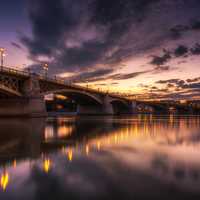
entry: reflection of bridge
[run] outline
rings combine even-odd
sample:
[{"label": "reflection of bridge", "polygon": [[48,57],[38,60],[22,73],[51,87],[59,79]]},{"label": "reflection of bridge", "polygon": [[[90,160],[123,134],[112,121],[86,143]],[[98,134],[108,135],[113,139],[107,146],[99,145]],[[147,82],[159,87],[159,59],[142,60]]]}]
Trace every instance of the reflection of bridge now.
[{"label": "reflection of bridge", "polygon": [[125,98],[121,96],[115,95],[100,91],[78,86],[65,83],[63,80],[53,79],[35,74],[24,71],[20,71],[9,68],[1,67],[0,72],[0,116],[17,116],[21,115],[32,116],[46,116],[46,111],[44,97],[47,94],[60,94],[69,97],[77,103],[77,114],[105,114],[128,113],[133,113],[135,106],[134,102]]}]

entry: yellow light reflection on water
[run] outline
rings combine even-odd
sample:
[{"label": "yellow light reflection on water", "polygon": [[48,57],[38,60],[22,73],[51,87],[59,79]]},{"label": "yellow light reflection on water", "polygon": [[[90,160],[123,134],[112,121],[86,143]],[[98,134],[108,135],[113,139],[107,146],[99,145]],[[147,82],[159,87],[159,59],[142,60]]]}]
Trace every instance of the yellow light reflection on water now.
[{"label": "yellow light reflection on water", "polygon": [[73,150],[71,149],[70,148],[67,152],[67,156],[69,161],[71,162],[73,159]]},{"label": "yellow light reflection on water", "polygon": [[9,176],[8,172],[4,172],[1,176],[1,181],[0,185],[3,190],[5,191],[8,185],[9,181]]},{"label": "yellow light reflection on water", "polygon": [[89,155],[90,149],[89,150],[89,145],[86,145],[85,149],[86,155]]},{"label": "yellow light reflection on water", "polygon": [[101,142],[99,141],[98,140],[96,146],[97,144],[97,150],[100,151],[101,147]]},{"label": "yellow light reflection on water", "polygon": [[50,159],[45,159],[43,162],[43,168],[44,172],[48,173],[50,171],[52,163],[51,163]]}]

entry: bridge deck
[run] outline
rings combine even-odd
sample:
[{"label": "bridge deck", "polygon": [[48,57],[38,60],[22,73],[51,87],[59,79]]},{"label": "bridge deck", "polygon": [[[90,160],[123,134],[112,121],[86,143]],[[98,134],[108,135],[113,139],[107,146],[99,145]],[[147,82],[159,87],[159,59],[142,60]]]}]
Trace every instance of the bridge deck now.
[{"label": "bridge deck", "polygon": [[47,83],[49,82],[49,83],[61,86],[63,86],[63,88],[69,89],[81,90],[86,92],[98,94],[103,95],[109,95],[110,97],[117,98],[123,100],[129,100],[128,97],[125,97],[119,94],[108,92],[110,91],[105,91],[98,89],[96,89],[85,87],[75,84],[72,83],[59,77],[53,76],[55,77],[44,76],[39,74],[33,73],[27,70],[21,70],[13,68],[7,67],[0,67],[0,73],[26,79],[32,76],[34,76],[38,78],[38,80],[43,81]]}]

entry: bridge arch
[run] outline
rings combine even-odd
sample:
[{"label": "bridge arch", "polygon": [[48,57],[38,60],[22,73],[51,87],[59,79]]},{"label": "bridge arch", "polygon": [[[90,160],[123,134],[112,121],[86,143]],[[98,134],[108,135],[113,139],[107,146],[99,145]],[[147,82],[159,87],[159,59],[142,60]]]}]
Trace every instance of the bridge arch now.
[{"label": "bridge arch", "polygon": [[76,102],[77,104],[82,105],[92,105],[101,106],[102,104],[102,100],[100,98],[93,94],[91,94],[87,92],[79,90],[71,89],[62,89],[60,90],[50,91],[45,93],[44,95],[53,94],[57,94],[62,95],[68,97]]}]

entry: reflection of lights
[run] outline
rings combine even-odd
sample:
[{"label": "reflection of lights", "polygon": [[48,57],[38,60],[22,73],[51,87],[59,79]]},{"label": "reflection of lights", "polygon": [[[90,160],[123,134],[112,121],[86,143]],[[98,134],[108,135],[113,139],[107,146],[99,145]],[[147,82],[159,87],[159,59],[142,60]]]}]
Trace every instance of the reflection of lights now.
[{"label": "reflection of lights", "polygon": [[73,153],[72,149],[69,149],[67,152],[67,156],[69,161],[71,162],[73,159]]},{"label": "reflection of lights", "polygon": [[97,143],[97,147],[98,151],[99,151],[101,147],[101,143],[98,141]]},{"label": "reflection of lights", "polygon": [[170,114],[170,123],[173,124],[174,120],[174,115]]},{"label": "reflection of lights", "polygon": [[45,129],[45,140],[52,139],[54,135],[54,132],[53,127],[49,126],[48,125]]},{"label": "reflection of lights", "polygon": [[85,151],[87,156],[88,154],[89,156],[90,148],[89,150],[89,145],[86,145]]},{"label": "reflection of lights", "polygon": [[68,126],[62,125],[64,126],[60,126],[58,129],[58,137],[60,138],[65,137],[71,135],[73,130],[73,126]]},{"label": "reflection of lights", "polygon": [[17,165],[16,158],[13,162],[13,166],[15,169]]},{"label": "reflection of lights", "polygon": [[51,167],[51,161],[49,159],[45,159],[43,163],[43,168],[46,173],[48,173]]},{"label": "reflection of lights", "polygon": [[0,184],[2,189],[5,190],[6,190],[7,187],[9,182],[9,174],[6,172],[4,172],[1,176],[1,184]]}]

